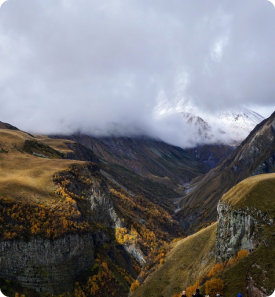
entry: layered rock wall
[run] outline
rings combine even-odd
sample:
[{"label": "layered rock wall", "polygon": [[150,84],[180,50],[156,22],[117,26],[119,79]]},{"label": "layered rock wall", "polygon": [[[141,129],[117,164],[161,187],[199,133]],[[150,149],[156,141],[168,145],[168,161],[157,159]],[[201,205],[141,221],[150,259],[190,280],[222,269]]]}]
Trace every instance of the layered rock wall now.
[{"label": "layered rock wall", "polygon": [[91,268],[94,262],[94,244],[91,234],[80,235],[76,234],[74,235],[68,235],[63,238],[52,240],[39,238],[35,238],[29,241],[18,240],[0,241],[0,278],[7,278],[23,286],[34,290],[38,292],[48,292],[56,294],[71,291],[75,281],[75,277],[89,268]]}]

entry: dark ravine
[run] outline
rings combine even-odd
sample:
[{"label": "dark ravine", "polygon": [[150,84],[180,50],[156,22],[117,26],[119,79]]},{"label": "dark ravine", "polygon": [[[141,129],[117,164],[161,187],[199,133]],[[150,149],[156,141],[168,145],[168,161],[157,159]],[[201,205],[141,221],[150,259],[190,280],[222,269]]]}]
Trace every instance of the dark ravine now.
[{"label": "dark ravine", "polygon": [[208,170],[210,170],[221,164],[224,160],[228,158],[235,148],[229,145],[223,144],[205,144],[207,145],[203,145],[188,149],[186,150],[190,153],[204,164]]}]

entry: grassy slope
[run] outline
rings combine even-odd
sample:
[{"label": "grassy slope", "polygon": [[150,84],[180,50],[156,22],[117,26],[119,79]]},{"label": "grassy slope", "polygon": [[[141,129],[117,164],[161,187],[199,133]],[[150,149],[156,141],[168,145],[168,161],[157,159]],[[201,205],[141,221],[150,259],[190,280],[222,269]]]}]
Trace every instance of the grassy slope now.
[{"label": "grassy slope", "polygon": [[56,198],[53,194],[55,187],[53,180],[53,176],[55,172],[63,170],[74,164],[83,164],[83,162],[77,161],[58,159],[53,160],[34,156],[22,152],[22,149],[26,140],[31,140],[35,139],[23,132],[14,130],[7,130],[0,129],[0,146],[8,153],[0,153],[0,195],[4,197],[9,197],[17,199],[22,199],[35,202],[49,203]]},{"label": "grassy slope", "polygon": [[47,136],[43,135],[35,135],[36,140],[37,140],[43,143],[44,144],[49,146],[63,153],[73,152],[73,150],[69,149],[67,145],[65,144],[74,144],[75,142],[70,140],[60,139],[52,139]]},{"label": "grassy slope", "polygon": [[135,194],[144,196],[152,201],[157,204],[161,205],[166,210],[170,211],[175,209],[175,205],[171,202],[170,198],[174,198],[178,196],[178,194],[170,188],[165,185],[161,183],[158,183],[148,178],[143,177],[139,175],[134,172],[129,170],[125,167],[114,164],[104,162],[101,162],[101,166],[110,176],[114,177],[115,181],[117,182]]},{"label": "grassy slope", "polygon": [[222,201],[223,201],[235,208],[250,207],[254,207],[264,212],[270,212],[275,213],[275,174],[273,173],[271,174],[264,174],[251,177],[241,182],[230,190],[222,197]]},{"label": "grassy slope", "polygon": [[207,273],[214,264],[214,248],[217,224],[213,224],[205,229],[174,244],[173,248],[166,258],[164,264],[157,269],[154,273],[147,278],[146,282],[133,293],[133,297],[159,296],[170,297],[174,294],[178,294],[181,290],[194,283],[199,275]]}]

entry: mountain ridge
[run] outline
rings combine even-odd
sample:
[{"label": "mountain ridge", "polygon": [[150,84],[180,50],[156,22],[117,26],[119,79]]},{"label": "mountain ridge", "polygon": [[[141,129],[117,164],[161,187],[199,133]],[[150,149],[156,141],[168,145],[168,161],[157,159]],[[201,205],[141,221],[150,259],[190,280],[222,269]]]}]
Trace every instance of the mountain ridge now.
[{"label": "mountain ridge", "polygon": [[[274,172],[275,168],[275,111],[270,117],[259,124],[251,131],[249,135],[233,153],[221,164],[204,175],[193,180],[189,185],[189,193],[183,197],[179,203],[182,210],[177,213],[177,217],[186,231],[196,220],[200,221],[195,225],[197,226],[204,221],[210,222],[215,220],[216,214],[216,205],[223,194],[240,181],[250,176],[263,173]],[[198,202],[201,204],[197,206]]]}]

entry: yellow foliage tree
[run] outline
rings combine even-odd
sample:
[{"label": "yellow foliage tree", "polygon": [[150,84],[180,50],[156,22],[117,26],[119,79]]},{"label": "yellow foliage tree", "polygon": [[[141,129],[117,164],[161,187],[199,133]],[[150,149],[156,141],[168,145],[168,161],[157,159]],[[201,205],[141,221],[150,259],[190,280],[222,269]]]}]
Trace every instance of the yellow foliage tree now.
[{"label": "yellow foliage tree", "polygon": [[132,294],[140,285],[139,281],[137,280],[136,280],[131,284],[130,291]]},{"label": "yellow foliage tree", "polygon": [[208,274],[207,275],[208,278],[211,278],[215,276],[219,273],[224,269],[224,265],[221,263],[216,263],[212,268]]}]

